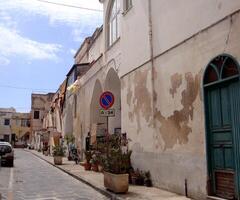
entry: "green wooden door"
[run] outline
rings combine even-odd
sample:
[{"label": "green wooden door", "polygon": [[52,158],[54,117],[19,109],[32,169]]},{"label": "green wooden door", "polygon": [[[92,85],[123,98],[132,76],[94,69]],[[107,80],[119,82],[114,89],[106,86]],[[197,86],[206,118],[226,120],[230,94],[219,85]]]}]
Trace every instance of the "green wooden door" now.
[{"label": "green wooden door", "polygon": [[205,95],[205,107],[207,143],[208,168],[210,180],[210,191],[211,195],[219,196],[228,199],[239,199],[240,183],[240,71],[240,67],[236,59],[230,55],[224,54],[218,56],[211,60],[206,69],[203,82]]},{"label": "green wooden door", "polygon": [[208,108],[207,106],[208,115],[207,119],[208,131],[208,144],[209,166],[212,189],[213,194],[217,196],[222,197],[229,199],[233,199],[235,195],[235,187],[234,178],[235,174],[234,163],[233,137],[232,122],[232,111],[231,104],[230,89],[231,85],[217,86],[207,89],[206,94]]}]

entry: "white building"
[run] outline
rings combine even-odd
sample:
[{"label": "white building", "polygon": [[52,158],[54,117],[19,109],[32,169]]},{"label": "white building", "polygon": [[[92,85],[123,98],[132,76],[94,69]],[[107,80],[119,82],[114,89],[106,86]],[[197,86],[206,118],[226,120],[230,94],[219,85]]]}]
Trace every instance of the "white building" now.
[{"label": "white building", "polygon": [[[193,1],[189,0],[181,1],[151,0],[101,0],[104,8],[103,27],[96,30],[92,37],[86,39],[75,56],[76,64],[88,63],[89,69],[79,80],[80,89],[74,95],[71,101],[66,99],[65,115],[69,115],[64,125],[72,123],[70,127],[76,137],[80,147],[84,149],[86,136],[96,125],[99,132],[105,128],[111,133],[118,132],[127,133],[127,137],[131,139],[130,147],[133,151],[132,158],[133,167],[145,170],[150,170],[155,186],[182,194],[188,191],[188,195],[196,199],[204,199],[209,195],[222,197],[227,199],[240,198],[240,151],[239,144],[240,126],[238,118],[240,97],[239,67],[240,55],[239,37],[240,33],[240,0]],[[115,109],[115,117],[107,119],[99,116],[99,97],[103,91],[111,91],[115,97],[115,102],[112,108]]]}]

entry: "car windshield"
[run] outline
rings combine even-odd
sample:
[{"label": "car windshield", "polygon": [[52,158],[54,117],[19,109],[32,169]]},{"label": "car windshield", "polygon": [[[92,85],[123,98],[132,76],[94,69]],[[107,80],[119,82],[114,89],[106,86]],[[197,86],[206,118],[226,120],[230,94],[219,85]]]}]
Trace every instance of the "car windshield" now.
[{"label": "car windshield", "polygon": [[10,146],[6,145],[1,145],[0,143],[0,153],[10,153],[12,150]]}]

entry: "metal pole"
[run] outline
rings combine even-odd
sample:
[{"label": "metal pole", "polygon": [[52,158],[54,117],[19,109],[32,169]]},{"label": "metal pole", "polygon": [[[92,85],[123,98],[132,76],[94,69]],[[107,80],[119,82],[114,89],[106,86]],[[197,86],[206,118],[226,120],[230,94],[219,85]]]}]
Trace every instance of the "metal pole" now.
[{"label": "metal pole", "polygon": [[109,118],[109,117],[107,115],[107,134],[109,134],[108,129],[109,120],[108,122]]}]

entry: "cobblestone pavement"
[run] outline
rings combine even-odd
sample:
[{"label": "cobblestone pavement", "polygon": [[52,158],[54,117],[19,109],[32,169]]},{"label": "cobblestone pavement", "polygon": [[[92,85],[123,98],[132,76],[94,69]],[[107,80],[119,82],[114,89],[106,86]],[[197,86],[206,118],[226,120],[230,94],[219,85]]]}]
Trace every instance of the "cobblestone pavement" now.
[{"label": "cobblestone pavement", "polygon": [[15,159],[14,168],[2,167],[0,169],[0,193],[2,196],[2,200],[6,199],[9,200],[78,200],[104,200],[109,199],[90,187],[75,179],[61,171],[57,169],[28,152],[21,150],[17,149],[15,152]]}]

